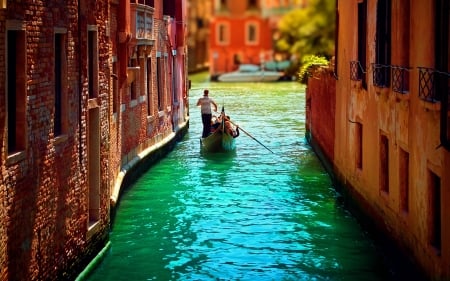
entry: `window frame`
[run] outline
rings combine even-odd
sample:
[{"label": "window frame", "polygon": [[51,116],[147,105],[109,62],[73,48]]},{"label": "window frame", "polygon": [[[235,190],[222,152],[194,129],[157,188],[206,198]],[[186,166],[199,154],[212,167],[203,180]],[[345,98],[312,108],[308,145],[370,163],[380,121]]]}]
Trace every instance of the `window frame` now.
[{"label": "window frame", "polygon": [[225,22],[221,22],[217,24],[216,29],[216,41],[217,45],[224,46],[229,45],[230,43],[230,27],[229,23]]},{"label": "window frame", "polygon": [[[260,38],[260,30],[259,23],[256,21],[247,21],[245,25],[245,44],[250,46],[254,46],[259,44]],[[250,38],[253,37],[255,38]]]},{"label": "window frame", "polygon": [[[5,39],[5,55],[6,59],[5,70],[5,87],[6,131],[6,144],[7,164],[12,164],[24,158],[27,145],[27,92],[26,88],[27,82],[27,72],[26,43],[27,41],[26,26],[24,22],[11,20],[6,22]],[[12,57],[10,54],[10,49],[13,49],[16,56],[14,56],[14,62],[10,64]],[[11,108],[13,108],[14,113],[14,117],[11,121]],[[14,44],[9,40],[14,36]],[[12,86],[9,84],[13,84],[14,93],[11,92]],[[10,75],[10,72],[14,72],[14,75]],[[11,100],[13,96],[14,101]]]},{"label": "window frame", "polygon": [[[54,122],[54,137],[56,138],[61,137],[67,134],[68,128],[68,104],[67,100],[68,96],[67,90],[68,90],[67,80],[68,76],[67,71],[67,50],[66,46],[67,34],[67,29],[63,28],[55,28],[54,33],[54,81],[55,85],[54,90],[55,103]],[[59,65],[57,61],[58,51],[57,44],[59,44],[59,51],[60,60]],[[57,38],[61,38],[58,41]]]}]

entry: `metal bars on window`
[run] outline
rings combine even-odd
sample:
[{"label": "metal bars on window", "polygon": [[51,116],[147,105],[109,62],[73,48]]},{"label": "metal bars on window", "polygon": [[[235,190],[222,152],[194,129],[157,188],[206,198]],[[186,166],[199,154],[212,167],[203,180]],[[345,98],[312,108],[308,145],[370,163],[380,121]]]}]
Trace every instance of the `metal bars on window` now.
[{"label": "metal bars on window", "polygon": [[393,65],[391,68],[392,68],[392,90],[398,93],[405,94],[409,92],[409,74],[410,68],[406,67],[398,66]]},{"label": "metal bars on window", "polygon": [[373,63],[372,65],[373,81],[374,86],[376,86],[382,88],[389,88],[390,84],[390,65],[386,65]]},{"label": "metal bars on window", "polygon": [[399,93],[404,94],[409,93],[409,73],[411,68],[402,66],[390,65],[384,65],[372,63],[372,69],[365,70],[359,61],[350,61],[350,79],[353,81],[360,81],[363,77],[368,71],[372,71],[373,85],[382,88],[390,88],[390,81],[392,81],[392,90]]},{"label": "metal bars on window", "polygon": [[419,97],[423,100],[434,103],[439,102],[443,100],[448,100],[448,98],[444,99],[444,95],[447,95],[447,98],[450,94],[450,73],[444,72],[439,71],[431,68],[423,67],[418,67],[419,71]]},{"label": "metal bars on window", "polygon": [[362,66],[360,62],[361,61],[350,61],[350,79],[354,81],[360,81],[366,73],[365,69]]}]

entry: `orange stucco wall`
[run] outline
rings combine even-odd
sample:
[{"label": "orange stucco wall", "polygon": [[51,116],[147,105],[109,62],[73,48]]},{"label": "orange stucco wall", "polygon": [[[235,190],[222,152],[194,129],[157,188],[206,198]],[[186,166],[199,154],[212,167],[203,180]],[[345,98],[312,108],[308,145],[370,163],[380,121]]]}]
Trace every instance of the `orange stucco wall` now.
[{"label": "orange stucco wall", "polygon": [[[367,0],[367,67],[366,71],[368,85],[365,89],[360,81],[351,81],[350,62],[358,60],[358,5],[360,1],[339,1],[338,64],[336,87],[336,104],[334,158],[335,171],[339,178],[351,191],[368,213],[377,218],[374,223],[378,225],[415,259],[420,266],[433,280],[450,280],[450,207],[450,152],[440,145],[440,103],[427,102],[419,98],[419,74],[418,67],[434,67],[434,1],[413,0],[409,1],[392,1],[391,46],[391,63],[410,67],[409,76],[409,90],[403,94],[393,91],[392,87],[384,88],[374,86],[372,65],[375,61],[375,49],[377,0]],[[431,215],[436,204],[432,204],[432,189],[431,174],[438,177],[440,185],[440,228],[441,244],[438,250],[430,242],[433,226]],[[404,151],[409,155],[408,182],[409,199],[407,212],[401,208],[402,195],[400,187],[405,171],[401,169],[400,156]],[[388,168],[383,169],[380,161],[381,157],[380,139],[382,134],[387,139],[388,153]],[[358,167],[355,157],[358,153],[357,123],[362,125],[362,167]],[[383,176],[388,176],[389,191],[385,191],[380,188]],[[409,35],[399,31],[409,24]],[[405,8],[408,2],[410,6],[409,11]]]},{"label": "orange stucco wall", "polygon": [[[216,73],[220,73],[234,70],[238,67],[234,62],[235,55],[239,56],[241,63],[261,64],[261,58],[270,59],[269,55],[272,49],[269,25],[267,21],[257,17],[253,17],[234,19],[230,19],[222,17],[217,17],[212,23],[210,43],[211,48],[210,51],[213,56],[210,65],[212,65]],[[255,24],[259,27],[258,32],[258,44],[249,44],[246,40],[246,30],[245,26],[249,23]],[[218,39],[217,28],[218,24],[225,24],[229,27],[230,33],[229,42],[225,44],[219,44]]]}]

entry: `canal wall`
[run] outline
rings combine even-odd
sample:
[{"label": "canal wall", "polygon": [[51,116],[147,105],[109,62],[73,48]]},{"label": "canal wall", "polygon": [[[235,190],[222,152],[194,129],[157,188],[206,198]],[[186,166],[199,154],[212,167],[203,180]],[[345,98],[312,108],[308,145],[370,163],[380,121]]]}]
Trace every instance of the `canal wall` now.
[{"label": "canal wall", "polygon": [[342,171],[342,167],[335,163],[334,147],[336,135],[335,131],[336,113],[336,78],[331,68],[325,67],[316,68],[308,80],[306,91],[306,124],[306,137],[308,142],[318,157],[331,178],[334,186],[338,194],[337,200],[345,206],[358,220],[358,221],[369,234],[383,254],[385,264],[393,269],[392,278],[403,278],[407,277],[408,280],[425,280],[426,276],[416,260],[411,259],[412,255],[411,250],[399,243],[392,234],[392,226],[386,224],[384,219],[382,210],[373,206],[373,202],[369,202],[359,191],[361,187],[352,183]]},{"label": "canal wall", "polygon": [[336,44],[336,100],[334,158],[333,164],[335,174],[361,206],[373,218],[370,222],[386,233],[415,263],[417,268],[424,271],[430,280],[450,280],[450,185],[450,128],[449,91],[448,45],[449,31],[438,29],[448,25],[448,8],[448,1],[433,1],[411,0],[389,5],[389,1],[351,1],[338,1],[337,13],[338,25]]},{"label": "canal wall", "polygon": [[172,151],[178,141],[182,139],[187,132],[189,127],[189,118],[187,118],[186,122],[180,125],[178,131],[170,133],[164,137],[157,138],[155,143],[141,152],[134,157],[125,165],[121,169],[116,178],[115,184],[112,190],[110,201],[111,202],[112,212],[115,212],[116,207],[121,195],[122,191],[131,185],[144,173],[153,165],[165,156],[171,151]]},{"label": "canal wall", "polygon": [[334,160],[335,118],[335,109],[336,103],[335,88],[336,86],[335,79],[330,68],[326,67],[319,67],[308,80],[306,91],[306,102],[305,106],[306,118],[306,136],[310,144],[319,156],[330,175],[333,175],[333,167],[331,164]]},{"label": "canal wall", "polygon": [[[177,142],[181,140],[186,134],[189,128],[189,118],[187,117],[186,122],[179,124],[178,129],[174,132],[169,133],[164,137],[155,138],[155,143],[147,148],[137,155],[126,164],[122,168],[116,179],[116,183],[112,190],[110,201],[111,202],[110,217],[110,224],[113,225],[117,208],[120,202],[120,196],[125,189],[130,187],[134,182],[152,166],[165,157],[170,152],[173,150]],[[87,279],[89,275],[101,262],[104,256],[108,251],[111,246],[107,232],[102,232],[102,235],[101,239],[97,239],[97,243],[94,243],[89,255],[84,256],[90,261],[82,270],[72,271],[75,272],[80,272],[75,280],[79,281]]]}]

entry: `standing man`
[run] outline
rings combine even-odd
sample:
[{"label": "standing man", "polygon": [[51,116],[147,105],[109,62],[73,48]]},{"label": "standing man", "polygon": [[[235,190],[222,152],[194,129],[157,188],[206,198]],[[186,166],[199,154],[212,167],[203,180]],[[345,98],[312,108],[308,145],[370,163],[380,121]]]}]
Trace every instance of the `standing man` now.
[{"label": "standing man", "polygon": [[199,98],[197,103],[198,104],[196,105],[201,107],[201,114],[202,118],[203,128],[202,138],[203,138],[207,137],[210,133],[211,129],[211,121],[212,117],[211,104],[213,105],[215,109],[214,111],[217,111],[217,105],[212,98],[209,97],[209,90],[205,88],[204,92],[203,97]]}]

